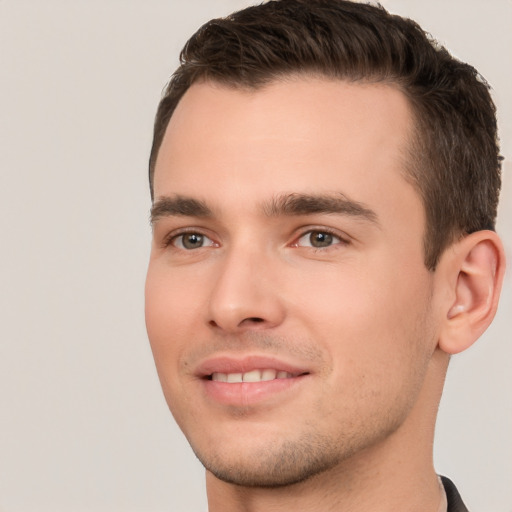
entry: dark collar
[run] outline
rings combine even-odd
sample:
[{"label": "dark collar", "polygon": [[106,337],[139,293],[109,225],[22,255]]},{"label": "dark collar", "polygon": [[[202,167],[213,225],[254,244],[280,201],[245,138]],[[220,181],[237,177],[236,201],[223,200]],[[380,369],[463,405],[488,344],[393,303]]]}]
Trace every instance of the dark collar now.
[{"label": "dark collar", "polygon": [[447,512],[469,512],[455,486],[451,480],[441,475],[441,479],[446,492],[448,505]]}]

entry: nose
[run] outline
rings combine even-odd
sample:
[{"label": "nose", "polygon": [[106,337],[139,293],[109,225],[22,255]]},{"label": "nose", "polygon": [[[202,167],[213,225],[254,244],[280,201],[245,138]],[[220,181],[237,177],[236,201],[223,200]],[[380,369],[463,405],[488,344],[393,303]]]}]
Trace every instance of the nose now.
[{"label": "nose", "polygon": [[279,271],[271,257],[258,251],[243,250],[239,251],[232,250],[220,264],[221,268],[216,277],[209,304],[209,323],[211,327],[229,333],[234,333],[252,329],[257,330],[273,328],[281,324],[285,316],[285,307],[280,292],[279,279],[276,275]]}]

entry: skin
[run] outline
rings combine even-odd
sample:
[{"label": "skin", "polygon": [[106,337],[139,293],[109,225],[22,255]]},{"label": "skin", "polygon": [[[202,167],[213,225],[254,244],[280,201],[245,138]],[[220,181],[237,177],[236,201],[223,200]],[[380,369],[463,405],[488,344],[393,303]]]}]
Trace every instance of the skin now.
[{"label": "skin", "polygon": [[[210,511],[307,510],[400,510],[437,511],[441,497],[432,462],[433,428],[450,351],[463,350],[457,331],[446,326],[465,311],[455,291],[462,262],[472,246],[450,250],[435,273],[426,270],[423,251],[424,211],[419,195],[404,177],[405,156],[413,119],[406,98],[398,89],[386,84],[355,84],[304,77],[273,83],[257,91],[238,90],[211,83],[194,84],[184,96],[171,119],[157,159],[154,184],[153,241],[146,285],[146,322],[160,380],[171,411],[206,470]],[[274,363],[299,372],[284,383],[238,384],[220,386],[220,392],[204,374],[218,369],[219,359],[227,360],[232,373]],[[449,349],[439,344],[446,338]]]}]

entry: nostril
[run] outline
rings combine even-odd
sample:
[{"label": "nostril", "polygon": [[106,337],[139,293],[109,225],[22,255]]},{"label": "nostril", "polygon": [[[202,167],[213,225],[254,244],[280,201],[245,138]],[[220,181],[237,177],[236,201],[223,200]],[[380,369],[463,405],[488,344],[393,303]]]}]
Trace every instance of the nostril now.
[{"label": "nostril", "polygon": [[264,324],[266,319],[259,317],[246,317],[236,324],[230,325],[229,322],[223,323],[225,322],[219,322],[213,319],[208,322],[209,326],[216,329],[236,329],[253,326],[260,324]]}]

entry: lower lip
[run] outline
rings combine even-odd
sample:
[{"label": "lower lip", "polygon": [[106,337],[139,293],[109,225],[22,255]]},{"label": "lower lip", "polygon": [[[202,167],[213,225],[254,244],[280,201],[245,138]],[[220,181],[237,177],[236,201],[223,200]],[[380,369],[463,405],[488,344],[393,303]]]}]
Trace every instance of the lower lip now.
[{"label": "lower lip", "polygon": [[254,382],[228,383],[219,381],[207,380],[202,381],[207,396],[212,400],[221,404],[226,405],[243,407],[279,397],[296,388],[307,378],[307,374],[302,376],[272,380],[268,381]]}]

